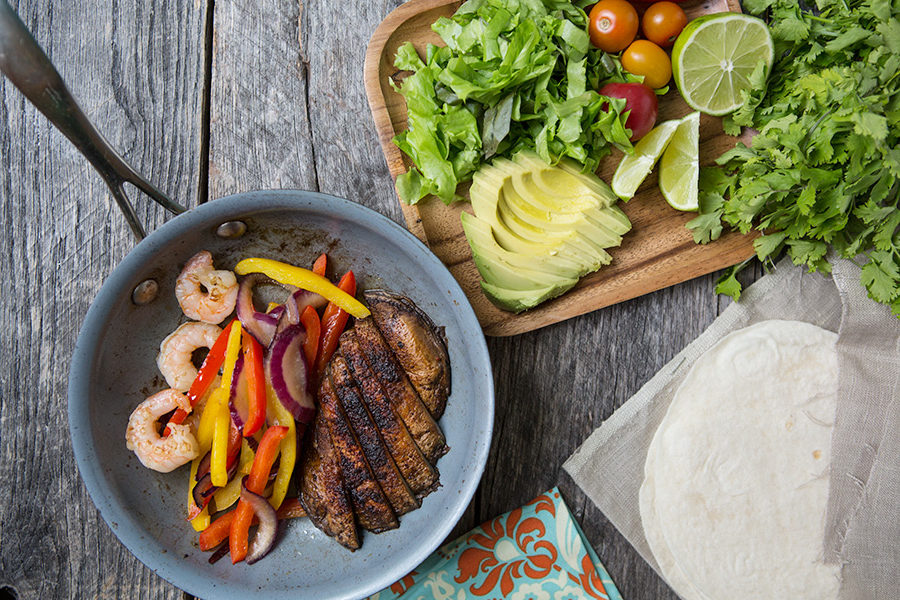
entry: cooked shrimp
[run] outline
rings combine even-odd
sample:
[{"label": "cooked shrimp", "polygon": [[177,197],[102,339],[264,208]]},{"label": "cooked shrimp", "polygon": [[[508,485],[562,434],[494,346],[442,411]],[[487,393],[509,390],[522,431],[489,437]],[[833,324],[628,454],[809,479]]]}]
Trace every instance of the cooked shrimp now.
[{"label": "cooked shrimp", "polygon": [[190,404],[185,395],[175,389],[167,389],[151,396],[138,405],[130,416],[126,432],[126,445],[129,450],[133,450],[140,461],[146,467],[166,474],[198,456],[200,447],[187,424],[169,424],[170,434],[166,437],[161,437],[158,430],[157,421],[159,417],[177,408],[190,409]]},{"label": "cooked shrimp", "polygon": [[214,270],[212,255],[207,251],[200,251],[188,261],[176,280],[175,291],[176,297],[185,315],[192,319],[214,324],[220,323],[234,310],[239,287],[234,273],[229,270]]},{"label": "cooked shrimp", "polygon": [[190,322],[181,325],[171,334],[162,341],[157,359],[157,364],[169,386],[178,391],[187,392],[199,372],[192,362],[192,353],[201,347],[211,348],[222,331],[218,326],[201,322]]}]

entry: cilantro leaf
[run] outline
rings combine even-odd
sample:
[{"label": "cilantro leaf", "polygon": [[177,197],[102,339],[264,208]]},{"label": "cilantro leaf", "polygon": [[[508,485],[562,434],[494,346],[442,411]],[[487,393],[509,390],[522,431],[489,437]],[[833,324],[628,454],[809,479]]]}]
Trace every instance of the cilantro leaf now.
[{"label": "cilantro leaf", "polygon": [[[718,237],[722,223],[745,233],[756,229],[765,233],[753,242],[758,258],[765,259],[786,250],[794,263],[813,271],[830,272],[829,249],[848,259],[861,254],[869,258],[860,277],[871,298],[889,305],[900,318],[900,90],[900,4],[895,0],[818,0],[815,15],[798,0],[747,0],[743,6],[748,12],[767,19],[776,49],[776,59],[767,80],[759,81],[760,72],[754,72],[753,90],[744,94],[745,104],[724,123],[729,131],[744,125],[758,130],[750,147],[740,145],[718,157],[717,163],[728,178],[700,180],[701,214],[687,224],[699,244]],[[726,276],[718,286],[727,291],[738,289],[734,279]],[[704,210],[703,198],[711,204]]]}]

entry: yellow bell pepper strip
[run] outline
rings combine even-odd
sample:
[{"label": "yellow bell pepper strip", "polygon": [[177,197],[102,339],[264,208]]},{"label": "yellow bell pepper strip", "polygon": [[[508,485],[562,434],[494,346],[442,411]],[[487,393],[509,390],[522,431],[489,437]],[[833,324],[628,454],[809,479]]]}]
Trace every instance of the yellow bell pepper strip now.
[{"label": "yellow bell pepper strip", "polygon": [[277,510],[280,506],[287,493],[288,486],[295,466],[297,454],[297,441],[296,426],[293,416],[278,399],[271,385],[266,386],[269,419],[272,425],[287,427],[288,431],[280,445],[280,453],[279,464],[271,495],[268,499],[273,508]]},{"label": "yellow bell pepper strip", "polygon": [[228,397],[228,392],[220,387],[212,391],[205,405],[198,424],[196,437],[200,450],[201,456],[210,450],[212,443],[215,423],[215,419],[222,405],[227,405]]},{"label": "yellow bell pepper strip", "polygon": [[242,340],[242,348],[247,375],[248,403],[248,418],[243,427],[243,435],[248,438],[257,432],[265,422],[266,416],[266,392],[265,375],[263,363],[263,350],[261,346],[252,335],[245,335]]},{"label": "yellow bell pepper strip", "polygon": [[225,354],[222,381],[219,389],[223,391],[217,394],[218,406],[215,413],[211,451],[211,459],[210,472],[213,485],[217,487],[225,486],[228,482],[227,463],[229,428],[231,424],[231,418],[228,403],[237,360],[240,353],[241,346],[242,328],[240,322],[236,322],[232,327],[229,333]]},{"label": "yellow bell pepper strip", "polygon": [[[208,390],[219,371],[225,358],[225,351],[229,334],[235,320],[231,321],[219,335],[202,364],[194,381],[187,394],[191,407],[195,407],[199,400]],[[170,432],[168,424],[181,424],[189,413],[179,407],[169,420],[163,435],[168,436]]]},{"label": "yellow bell pepper strip", "polygon": [[250,258],[240,261],[235,268],[235,273],[242,275],[256,272],[261,273],[280,283],[297,287],[320,295],[357,318],[364,318],[370,315],[370,311],[360,302],[352,296],[333,284],[326,278],[312,271],[270,259],[258,258]]},{"label": "yellow bell pepper strip", "polygon": [[223,510],[234,504],[240,498],[241,483],[243,476],[249,474],[255,455],[255,453],[248,443],[246,439],[242,440],[239,462],[236,473],[228,483],[227,485],[217,490],[213,496],[215,500],[217,510]]},{"label": "yellow bell pepper strip", "polygon": [[[261,494],[265,488],[271,469],[279,450],[281,441],[288,434],[288,427],[274,426],[266,430],[259,444],[251,471],[247,478],[246,489],[256,494]],[[229,538],[229,547],[233,564],[242,561],[247,555],[249,543],[249,529],[255,512],[249,503],[241,498],[235,511],[235,516],[230,529]]]}]

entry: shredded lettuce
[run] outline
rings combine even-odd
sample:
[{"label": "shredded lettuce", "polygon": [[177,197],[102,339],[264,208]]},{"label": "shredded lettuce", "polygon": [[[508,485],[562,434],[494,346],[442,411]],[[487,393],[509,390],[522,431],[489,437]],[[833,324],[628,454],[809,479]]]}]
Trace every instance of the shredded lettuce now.
[{"label": "shredded lettuce", "polygon": [[394,142],[415,165],[396,179],[397,192],[402,200],[412,204],[432,193],[447,204],[462,199],[455,193],[459,183],[468,181],[483,162],[495,156],[509,157],[521,150],[533,150],[550,164],[568,156],[583,165],[586,171],[594,171],[613,145],[630,153],[629,131],[625,127],[624,100],[603,98],[596,91],[601,82],[625,78],[617,60],[590,46],[584,7],[591,1],[547,0],[468,0],[452,18],[440,18],[431,26],[446,46],[428,45],[423,61],[410,42],[399,47],[394,64],[399,69],[413,72],[394,88],[407,99],[408,129],[395,137]]}]

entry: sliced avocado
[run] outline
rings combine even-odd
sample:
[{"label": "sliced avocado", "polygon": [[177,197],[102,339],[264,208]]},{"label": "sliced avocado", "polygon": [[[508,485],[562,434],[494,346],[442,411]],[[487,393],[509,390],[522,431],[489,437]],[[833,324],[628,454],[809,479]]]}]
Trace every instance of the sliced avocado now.
[{"label": "sliced avocado", "polygon": [[[472,249],[474,261],[484,280],[500,287],[518,290],[530,290],[543,285],[573,285],[582,274],[578,273],[573,276],[564,276],[560,274],[538,270],[526,265],[520,260],[515,265],[508,262],[505,255],[493,249],[490,243],[481,243],[485,241],[483,236],[479,237],[478,232],[479,219],[475,217],[465,217],[461,217],[463,226]],[[493,237],[488,230],[487,235]],[[481,233],[485,233],[482,228]]]},{"label": "sliced avocado", "polygon": [[[524,151],[517,154],[513,159],[518,164],[525,170],[538,174],[539,184],[548,188],[546,192],[550,194],[571,196],[581,193],[578,186],[571,184],[569,179],[558,170],[554,169],[536,154],[531,152]],[[598,196],[602,205],[609,206],[617,202],[618,198],[607,184],[593,173],[583,172],[580,166],[569,159],[564,158],[556,166],[564,173],[574,177],[583,186]]]},{"label": "sliced avocado", "polygon": [[[594,232],[592,239],[600,242],[603,247],[617,246],[622,242],[617,238],[631,229],[631,223],[622,211],[615,206],[604,207],[593,203],[594,198],[591,196],[591,205],[579,210],[565,198],[552,198],[543,194],[523,194],[523,189],[530,187],[537,187],[532,173],[504,175],[502,171],[494,170],[483,175],[482,181],[493,186],[497,185],[502,186],[511,183],[521,196],[528,199],[530,205],[535,207],[538,216],[549,213],[555,222],[562,222],[582,217],[600,229],[600,232]],[[603,243],[605,237],[613,238],[607,243]]]},{"label": "sliced avocado", "polygon": [[579,216],[564,215],[558,216],[551,212],[541,209],[539,202],[536,198],[538,189],[525,187],[523,195],[513,186],[512,181],[507,181],[502,188],[502,193],[510,212],[514,214],[523,222],[548,232],[561,232],[574,231],[589,245],[599,250],[620,243],[620,236],[612,234],[610,230],[604,227],[600,227],[585,219],[583,215]]},{"label": "sliced avocado", "polygon": [[[476,216],[490,225],[499,244],[506,250],[528,255],[541,254],[554,256],[559,255],[579,263],[585,263],[584,251],[577,246],[567,243],[567,238],[576,238],[575,234],[571,233],[567,236],[540,236],[533,234],[530,239],[523,237],[510,229],[505,220],[501,219],[498,209],[500,190],[493,186],[485,186],[481,180],[474,182],[470,189],[471,204]],[[598,263],[592,268],[598,268],[603,263]]]},{"label": "sliced avocado", "polygon": [[473,215],[463,212],[461,218],[464,231],[474,254],[479,253],[486,259],[496,256],[513,267],[537,271],[569,278],[580,278],[584,272],[584,264],[559,255],[550,255],[539,252],[532,254],[509,252],[497,243],[490,225],[486,222]]},{"label": "sliced avocado", "polygon": [[592,174],[583,174],[571,162],[561,162],[559,166],[548,165],[533,153],[519,153],[513,160],[497,159],[489,166],[483,166],[474,176],[470,192],[471,204],[474,214],[462,213],[461,221],[477,267],[482,277],[482,290],[492,302],[503,309],[519,312],[563,293],[575,285],[580,277],[609,263],[613,258],[604,249],[621,244],[623,234],[632,228],[627,216],[613,204],[618,200],[607,185]]},{"label": "sliced avocado", "polygon": [[493,303],[502,309],[517,313],[532,308],[545,301],[557,297],[575,285],[565,286],[548,286],[527,292],[518,290],[511,290],[499,287],[482,281],[481,286],[484,293]]},{"label": "sliced avocado", "polygon": [[617,206],[610,206],[598,214],[586,214],[586,218],[598,226],[607,229],[612,235],[621,236],[630,231],[632,226],[630,221],[623,211]]}]

